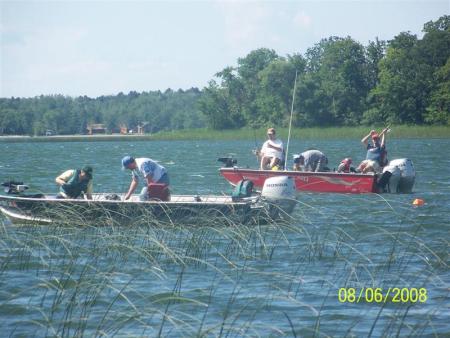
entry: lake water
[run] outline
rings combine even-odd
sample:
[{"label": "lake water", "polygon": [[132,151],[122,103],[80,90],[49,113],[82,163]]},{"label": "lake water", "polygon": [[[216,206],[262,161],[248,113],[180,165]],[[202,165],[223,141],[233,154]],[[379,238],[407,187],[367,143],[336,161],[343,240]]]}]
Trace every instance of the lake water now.
[{"label": "lake water", "polygon": [[[1,335],[14,337],[45,336],[159,336],[169,337],[192,336],[273,336],[355,336],[450,336],[449,258],[450,222],[450,157],[446,154],[450,146],[450,139],[418,140],[395,140],[388,140],[389,159],[407,157],[413,160],[417,173],[414,193],[406,195],[377,195],[301,194],[292,223],[252,227],[227,227],[153,228],[144,226],[126,227],[85,227],[12,226],[3,219],[0,230],[0,319]],[[218,157],[233,153],[241,166],[256,167],[257,163],[250,150],[256,146],[254,141],[157,141],[144,142],[1,143],[0,180],[21,179],[38,191],[57,192],[54,178],[64,170],[89,164],[94,166],[94,191],[125,192],[130,182],[130,174],[121,170],[120,159],[126,154],[157,159],[169,170],[173,193],[230,193],[231,188],[218,172]],[[366,153],[357,140],[314,141],[292,141],[289,152],[295,154],[313,146],[327,153],[331,167],[336,167],[342,158],[351,156],[357,164]],[[424,207],[412,207],[414,198],[425,199]],[[373,291],[379,287],[383,301],[375,301]],[[403,294],[394,288],[404,289]]]}]

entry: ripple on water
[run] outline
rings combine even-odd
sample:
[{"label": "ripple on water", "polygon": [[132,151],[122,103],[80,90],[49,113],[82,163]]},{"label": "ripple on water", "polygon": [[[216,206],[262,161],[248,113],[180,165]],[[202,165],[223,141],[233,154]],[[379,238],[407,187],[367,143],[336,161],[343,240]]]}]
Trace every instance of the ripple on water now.
[{"label": "ripple on water", "polygon": [[[201,325],[211,329],[211,335],[219,335],[218,322],[238,336],[244,326],[254,335],[290,335],[293,328],[298,336],[313,334],[315,328],[329,336],[366,336],[376,321],[372,336],[424,334],[444,336],[450,332],[448,305],[449,294],[448,243],[450,204],[449,186],[448,169],[438,150],[449,148],[448,140],[429,140],[430,147],[420,140],[391,140],[390,156],[412,158],[418,171],[415,193],[408,195],[376,195],[300,194],[298,207],[289,226],[213,229],[127,228],[115,227],[98,229],[2,226],[0,246],[0,321],[5,335],[46,335],[46,331],[31,323],[48,317],[52,327],[62,330],[66,319],[69,327],[85,327],[84,335],[93,335],[103,319],[102,330],[121,336],[156,335],[166,313],[167,336],[195,336]],[[58,143],[11,143],[2,149],[5,157],[13,159],[11,163],[3,165],[1,175],[19,177],[40,191],[55,191],[54,176],[83,162],[94,165],[96,191],[126,191],[130,182],[130,175],[120,170],[120,159],[126,154],[149,157],[159,160],[169,168],[173,192],[179,193],[229,193],[232,189],[218,173],[217,157],[233,152],[242,166],[255,167],[256,161],[248,150],[254,148],[254,141],[221,142],[215,141],[151,142],[120,142],[64,143],[62,149]],[[371,303],[339,303],[338,289],[352,287],[427,287],[430,297],[426,304],[388,304],[384,307]],[[292,149],[301,150],[313,144],[329,154],[330,163],[339,163],[341,149],[345,149],[357,159],[364,156],[357,141],[293,141]],[[415,208],[411,205],[414,198],[424,198],[425,206]],[[60,149],[72,155],[50,162]]]}]

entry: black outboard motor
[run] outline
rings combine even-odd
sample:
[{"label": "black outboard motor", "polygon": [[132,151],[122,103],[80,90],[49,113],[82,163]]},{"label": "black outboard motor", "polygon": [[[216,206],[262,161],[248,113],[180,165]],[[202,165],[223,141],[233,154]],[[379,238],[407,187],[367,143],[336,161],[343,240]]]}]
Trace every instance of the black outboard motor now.
[{"label": "black outboard motor", "polygon": [[389,192],[389,182],[393,174],[389,171],[385,171],[378,180],[377,183],[377,185],[379,192]]},{"label": "black outboard motor", "polygon": [[29,187],[28,186],[23,184],[23,182],[13,181],[8,181],[3,183],[2,182],[1,186],[5,187],[4,190],[7,194],[18,195],[20,195],[20,197],[33,198],[44,198],[45,196],[44,194],[40,193],[30,194],[24,193],[25,191],[29,189]]},{"label": "black outboard motor", "polygon": [[228,168],[230,168],[236,165],[237,164],[237,160],[232,158],[233,157],[220,157],[222,158],[218,158],[218,161],[223,163],[224,164],[223,167]]},{"label": "black outboard motor", "polygon": [[23,192],[29,188],[28,186],[23,184],[23,182],[13,181],[6,181],[8,182],[4,182],[1,184],[4,188],[5,186],[4,191],[8,194],[19,194]]}]

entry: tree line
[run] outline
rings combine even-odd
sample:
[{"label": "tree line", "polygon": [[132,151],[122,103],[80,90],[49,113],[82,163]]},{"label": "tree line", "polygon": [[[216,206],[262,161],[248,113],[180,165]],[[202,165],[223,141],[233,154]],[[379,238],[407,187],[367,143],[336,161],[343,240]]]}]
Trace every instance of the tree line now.
[{"label": "tree line", "polygon": [[0,134],[15,134],[44,135],[47,129],[59,134],[85,134],[89,125],[95,123],[103,123],[109,132],[118,132],[120,127],[124,126],[128,129],[134,129],[139,125],[149,121],[147,132],[155,132],[166,130],[200,128],[205,126],[204,116],[196,108],[198,100],[202,95],[200,90],[193,88],[185,91],[181,90],[175,91],[169,89],[164,92],[159,91],[138,93],[133,91],[127,94],[120,93],[113,96],[101,96],[94,99],[86,96],[74,98],[61,95],[43,95],[32,98],[22,98],[0,99]]},{"label": "tree line", "polygon": [[422,39],[407,32],[401,33],[388,42],[377,39],[364,46],[351,38],[330,37],[322,40],[302,55],[298,54],[281,57],[272,50],[264,48],[253,51],[243,58],[238,59],[238,66],[226,68],[216,74],[217,80],[210,81],[199,102],[200,108],[207,118],[208,125],[214,129],[235,128],[246,126],[277,125],[287,126],[290,115],[295,74],[298,73],[298,83],[295,98],[293,125],[298,126],[350,126],[364,124],[450,124],[450,15],[424,24],[424,35]]},{"label": "tree line", "polygon": [[299,54],[280,56],[272,49],[260,48],[237,60],[237,67],[228,67],[217,73],[204,89],[174,90],[122,94],[90,98],[86,96],[74,98],[60,95],[49,95],[30,98],[0,98],[0,134],[19,134],[40,135],[49,129],[61,134],[83,134],[90,123],[104,123],[109,131],[114,131],[121,125],[133,128],[144,122],[149,122],[149,132],[209,127],[216,130],[273,125],[286,127],[289,123],[293,93],[294,81],[297,73],[297,85],[293,110],[293,125],[299,127],[328,126],[351,126],[365,124],[450,124],[450,16],[446,15],[424,24],[422,40],[408,32],[402,32],[389,41],[373,40],[365,46],[349,37],[330,37],[321,41],[306,51],[305,55]]}]

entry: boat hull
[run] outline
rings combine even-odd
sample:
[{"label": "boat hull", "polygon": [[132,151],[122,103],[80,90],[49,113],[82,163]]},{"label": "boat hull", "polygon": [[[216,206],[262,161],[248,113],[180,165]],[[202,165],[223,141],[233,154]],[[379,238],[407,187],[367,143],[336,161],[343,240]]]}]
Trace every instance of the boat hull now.
[{"label": "boat hull", "polygon": [[294,178],[296,190],[301,191],[339,193],[350,193],[354,194],[367,193],[372,193],[377,192],[376,179],[378,178],[373,174],[342,173],[330,172],[309,172],[287,171],[257,170],[232,167],[234,168],[221,168],[220,173],[224,178],[235,186],[240,180],[244,179],[251,180],[257,188],[263,187],[264,183],[267,178],[278,176],[289,176]]},{"label": "boat hull", "polygon": [[268,223],[281,214],[276,212],[277,206],[262,202],[257,198],[250,198],[233,201],[229,196],[172,196],[171,201],[164,202],[160,201],[139,201],[138,197],[134,196],[131,201],[121,201],[119,195],[113,194],[117,196],[119,200],[108,200],[107,196],[112,194],[94,194],[94,200],[72,199],[57,199],[52,196],[46,196],[42,198],[30,198],[19,196],[0,196],[0,211],[14,224],[47,224],[52,223],[78,225],[128,225],[137,224],[172,225],[181,223],[192,225],[205,225],[226,224],[231,225],[239,223]]}]

